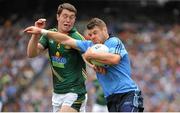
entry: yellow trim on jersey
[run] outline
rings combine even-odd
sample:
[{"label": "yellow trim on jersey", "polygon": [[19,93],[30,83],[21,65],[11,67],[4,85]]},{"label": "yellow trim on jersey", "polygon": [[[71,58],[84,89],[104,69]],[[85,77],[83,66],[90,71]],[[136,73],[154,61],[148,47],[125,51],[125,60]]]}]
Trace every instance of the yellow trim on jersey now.
[{"label": "yellow trim on jersey", "polygon": [[87,75],[88,75],[85,69],[82,69],[82,73],[84,78],[87,79]]},{"label": "yellow trim on jersey", "polygon": [[76,31],[77,35],[79,35],[82,40],[86,40],[85,39],[78,31]]},{"label": "yellow trim on jersey", "polygon": [[48,29],[51,31],[56,31],[57,32],[58,31],[57,28]]},{"label": "yellow trim on jersey", "polygon": [[73,104],[82,104],[84,102],[80,101],[74,101]]},{"label": "yellow trim on jersey", "polygon": [[54,76],[55,75],[58,79],[58,80],[62,82],[64,80],[63,77],[56,72],[52,66],[51,68]]}]

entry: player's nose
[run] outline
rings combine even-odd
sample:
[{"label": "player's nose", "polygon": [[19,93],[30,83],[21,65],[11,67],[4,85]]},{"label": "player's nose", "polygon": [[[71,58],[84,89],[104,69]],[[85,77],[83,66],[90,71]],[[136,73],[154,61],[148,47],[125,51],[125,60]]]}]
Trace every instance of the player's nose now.
[{"label": "player's nose", "polygon": [[91,35],[90,38],[92,41],[95,37],[95,35]]}]

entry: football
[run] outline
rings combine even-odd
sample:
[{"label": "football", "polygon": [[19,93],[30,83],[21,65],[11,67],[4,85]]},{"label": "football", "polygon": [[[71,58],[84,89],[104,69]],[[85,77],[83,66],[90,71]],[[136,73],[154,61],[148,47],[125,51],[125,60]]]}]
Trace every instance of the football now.
[{"label": "football", "polygon": [[[106,45],[102,44],[96,44],[91,47],[91,48],[93,52],[109,52],[109,49]],[[105,64],[98,62],[95,60],[94,61],[92,58],[90,62],[95,65],[100,66],[105,66]]]}]

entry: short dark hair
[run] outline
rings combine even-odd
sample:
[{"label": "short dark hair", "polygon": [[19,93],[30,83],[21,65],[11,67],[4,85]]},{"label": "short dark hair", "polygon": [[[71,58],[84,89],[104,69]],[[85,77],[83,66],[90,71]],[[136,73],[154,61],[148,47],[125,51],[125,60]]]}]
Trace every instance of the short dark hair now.
[{"label": "short dark hair", "polygon": [[106,27],[106,25],[104,21],[98,18],[93,18],[88,22],[87,27],[87,29],[92,29],[97,26],[97,27],[101,28]]},{"label": "short dark hair", "polygon": [[69,10],[70,11],[75,13],[75,16],[77,14],[77,10],[76,9],[72,4],[68,3],[62,3],[64,4],[60,4],[57,11],[57,14],[61,14],[62,10],[65,9]]}]

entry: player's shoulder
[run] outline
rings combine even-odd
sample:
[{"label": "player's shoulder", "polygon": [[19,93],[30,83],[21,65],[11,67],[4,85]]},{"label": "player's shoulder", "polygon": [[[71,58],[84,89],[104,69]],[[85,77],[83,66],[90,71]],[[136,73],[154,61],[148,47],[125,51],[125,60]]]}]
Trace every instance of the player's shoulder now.
[{"label": "player's shoulder", "polygon": [[57,28],[51,28],[47,30],[54,31],[58,31]]},{"label": "player's shoulder", "polygon": [[110,36],[107,41],[109,43],[122,43],[122,42],[119,37],[114,36]]},{"label": "player's shoulder", "polygon": [[83,40],[85,40],[85,38],[77,31],[75,32],[78,38],[78,39]]},{"label": "player's shoulder", "polygon": [[[81,40],[85,40],[85,39],[74,27],[73,30],[69,33],[71,34],[69,35],[75,39]],[[72,33],[72,31],[73,31],[73,32]]]}]

